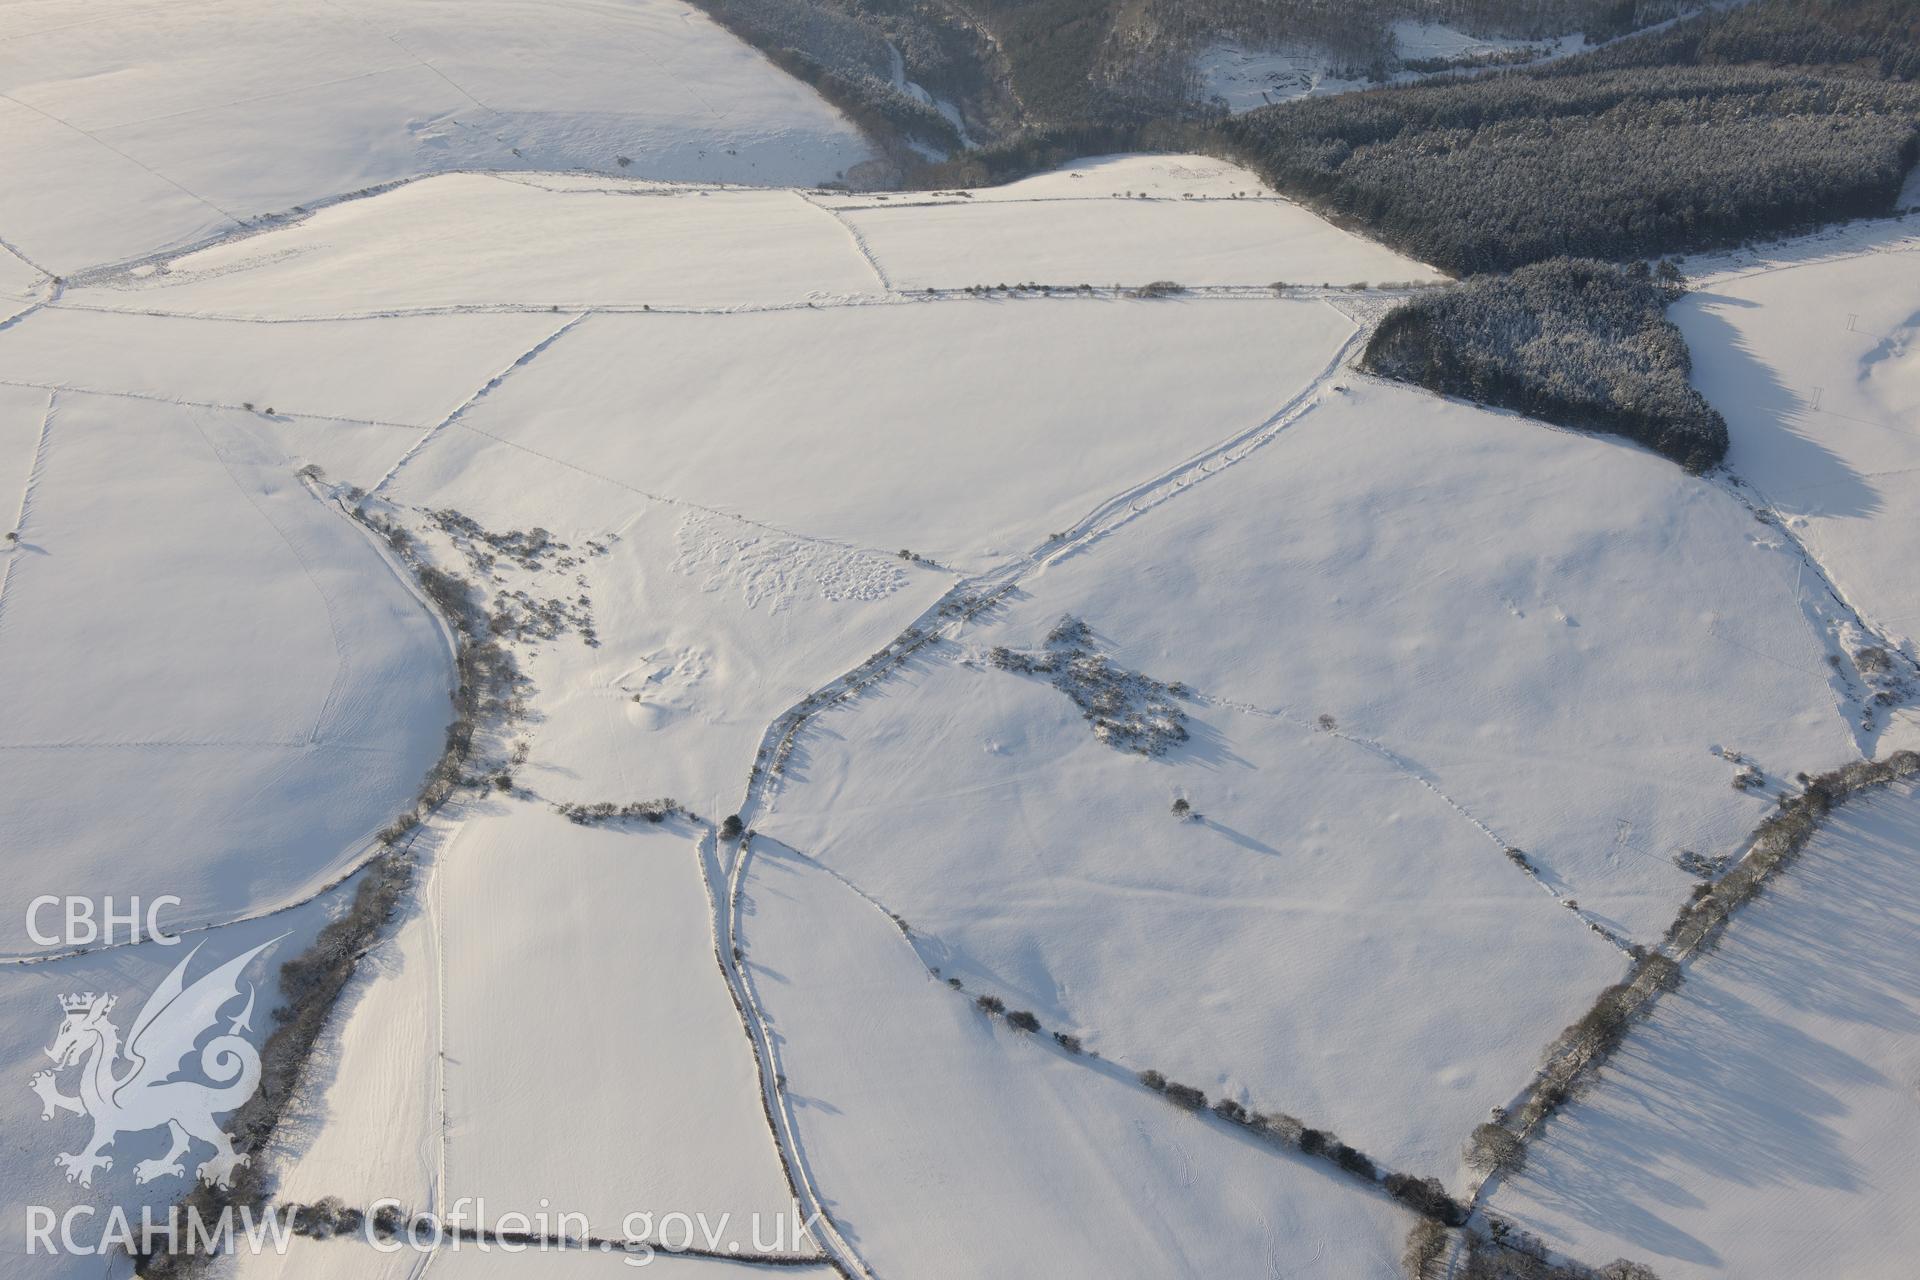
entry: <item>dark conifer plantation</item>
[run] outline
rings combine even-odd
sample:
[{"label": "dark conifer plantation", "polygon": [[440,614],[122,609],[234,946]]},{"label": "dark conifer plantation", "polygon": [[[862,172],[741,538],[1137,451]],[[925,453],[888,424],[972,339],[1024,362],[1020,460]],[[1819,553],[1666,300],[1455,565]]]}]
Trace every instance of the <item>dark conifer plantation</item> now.
[{"label": "dark conifer plantation", "polygon": [[1561,255],[1623,259],[1725,246],[1754,236],[1789,233],[1833,220],[1890,213],[1920,150],[1920,87],[1863,75],[1748,66],[1683,66],[1589,72],[1515,73],[1345,95],[1265,108],[1223,123],[1231,145],[1281,191],[1306,199],[1329,216],[1455,274],[1496,271]]},{"label": "dark conifer plantation", "polygon": [[1679,286],[1642,270],[1623,269],[1592,260],[1554,259],[1499,277],[1481,277],[1419,297],[1390,313],[1371,338],[1364,360],[1369,370],[1443,393],[1515,410],[1568,427],[1625,436],[1698,473],[1722,461],[1729,443],[1726,422],[1689,383],[1690,357],[1681,333],[1665,317],[1666,306],[1680,294]]}]

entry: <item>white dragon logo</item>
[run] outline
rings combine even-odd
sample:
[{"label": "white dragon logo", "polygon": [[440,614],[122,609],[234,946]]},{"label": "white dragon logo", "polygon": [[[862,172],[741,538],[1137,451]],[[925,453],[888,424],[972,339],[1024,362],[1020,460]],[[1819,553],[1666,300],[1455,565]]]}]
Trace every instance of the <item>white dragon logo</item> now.
[{"label": "white dragon logo", "polygon": [[[238,1033],[250,1029],[255,994],[248,983],[245,1009],[198,1051],[199,1069],[213,1084],[178,1077],[199,1039],[218,1024],[221,1009],[240,995],[240,974],[257,955],[281,939],[275,938],[230,961],[186,987],[183,975],[200,948],[196,946],[171,972],[147,1000],[132,1025],[123,1051],[119,1029],[107,1018],[117,998],[91,992],[60,997],[64,1018],[52,1046],[45,1051],[57,1067],[34,1074],[30,1086],[43,1102],[43,1121],[61,1112],[90,1116],[95,1128],[83,1150],[55,1157],[69,1181],[91,1187],[95,1169],[112,1170],[112,1158],[102,1153],[118,1136],[167,1126],[172,1144],[164,1156],[135,1164],[135,1181],[142,1184],[164,1176],[185,1176],[181,1161],[196,1140],[212,1145],[215,1154],[196,1169],[199,1179],[221,1188],[230,1185],[234,1170],[251,1159],[235,1153],[228,1136],[212,1119],[239,1108],[257,1090],[262,1074],[258,1050]],[[60,1093],[56,1074],[76,1065],[81,1069],[78,1097]]]}]

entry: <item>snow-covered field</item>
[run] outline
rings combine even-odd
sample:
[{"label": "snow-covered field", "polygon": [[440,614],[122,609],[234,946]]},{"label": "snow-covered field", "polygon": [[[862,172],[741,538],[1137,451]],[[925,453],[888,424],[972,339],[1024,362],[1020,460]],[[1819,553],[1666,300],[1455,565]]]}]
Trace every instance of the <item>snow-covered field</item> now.
[{"label": "snow-covered field", "polygon": [[[1454,1179],[1460,1136],[1524,1084],[1530,1057],[1587,994],[1619,978],[1625,959],[1508,866],[1498,847],[1416,777],[1365,747],[1273,718],[1212,707],[1193,718],[1191,744],[1153,762],[1119,754],[1095,739],[1070,700],[1040,680],[936,661],[895,680],[875,704],[828,717],[794,758],[792,791],[759,827],[809,853],[908,922],[927,964],[1073,1035],[1129,1073],[1150,1068],[1256,1111],[1288,1111],[1397,1168]],[[1025,641],[1012,623],[977,637],[976,644]],[[1184,796],[1203,817],[1182,823],[1168,809]],[[766,993],[775,1013],[789,1017],[784,986]],[[1147,674],[1175,679],[1164,660]]]},{"label": "snow-covered field", "polygon": [[149,401],[177,400],[184,386],[206,407],[241,409],[251,404],[258,415],[244,420],[246,434],[274,438],[288,445],[323,434],[345,438],[364,430],[385,443],[375,453],[384,462],[394,446],[418,431],[445,419],[477,388],[558,327],[552,318],[540,314],[460,315],[397,318],[350,323],[324,321],[259,324],[49,308],[21,321],[0,345],[0,383],[35,391],[82,391]]},{"label": "snow-covered field", "polygon": [[1210,699],[1308,725],[1329,714],[1340,730],[1394,751],[1611,928],[1646,941],[1663,929],[1687,880],[1669,861],[1679,849],[1726,854],[1767,811],[1771,796],[1735,792],[1729,750],[1749,756],[1774,782],[1854,757],[1847,684],[1825,661],[1837,647],[1796,557],[1734,501],[1639,450],[1363,380],[1325,391],[1263,451],[1028,582],[1030,597],[974,644],[1032,647],[1062,613],[1084,617],[1125,667],[1188,684]]},{"label": "snow-covered field", "polygon": [[[261,1164],[280,1201],[576,1216],[555,1235],[675,1240],[667,1214],[704,1218],[716,1259],[654,1259],[666,1276],[852,1275],[1386,1278],[1414,1217],[1377,1184],[1145,1087],[1142,1069],[1336,1134],[1383,1164],[1464,1191],[1467,1132],[1526,1085],[1540,1048],[1663,929],[1706,859],[1733,854],[1790,779],[1907,741],[1906,712],[1872,710],[1871,641],[1913,636],[1904,423],[1916,413],[1910,244],[1726,263],[1685,311],[1702,386],[1734,421],[1737,484],[1689,477],[1645,452],[1371,382],[1348,363],[1395,293],[1353,285],[1440,278],[1273,195],[1247,170],[1198,156],[1099,156],[992,191],[847,194],[821,187],[871,156],[840,115],[689,7],[661,0],[323,0],[25,1],[1,9],[0,329],[0,855],[15,895],[175,896],[214,959],[287,935],[259,969],[253,1040],[279,1026],[272,972],[340,912],[375,833],[410,805],[447,740],[453,641],[412,578],[419,563],[459,576],[520,674],[454,797],[407,846],[413,886],[349,981]],[[1650,1253],[1765,1280],[1767,1249],[1811,1275],[1833,1241],[1759,1229],[1815,1202],[1851,1240],[1901,1188],[1913,976],[1898,966],[1912,797],[1861,807],[1710,959],[1495,1205],[1580,1256]],[[17,1084],[0,1103],[0,1271],[125,1276],[125,1260],[24,1258],[26,1205],[170,1203],[188,1180],[132,1181],[162,1134],[126,1135],[92,1188],[66,1183],[52,1158],[84,1137],[81,1116],[42,1126],[31,1090],[69,991],[117,992],[132,1010],[185,949],[127,945],[51,960],[14,910],[1,931],[0,1051]],[[360,1241],[300,1242],[230,1268],[238,1276],[542,1280],[630,1266],[592,1251],[383,1253]],[[1695,1114],[1651,1120],[1691,1208],[1616,1160],[1662,1097],[1698,1097]],[[557,807],[670,799],[676,816],[576,825]],[[1440,29],[1401,30],[1405,58],[1487,53]],[[1758,1074],[1794,1106],[1735,1110],[1718,1083]],[[1164,754],[1116,752],[1091,718],[1165,734]],[[1894,1232],[1844,1259],[1875,1280],[1910,1242]],[[797,1206],[827,1215],[808,1241],[762,1239]],[[1033,1014],[1037,1032],[974,1007],[977,994]],[[1729,1035],[1754,1062],[1716,1065]]]},{"label": "snow-covered field", "polygon": [[260,218],[400,179],[453,169],[548,170],[579,168],[674,180],[805,184],[833,178],[871,157],[869,144],[835,110],[693,9],[667,0],[421,0],[398,8],[365,0],[188,0],[164,5],[37,0],[6,6],[0,25],[0,170],[13,178],[0,191],[0,235],[38,269],[62,275],[232,231]]},{"label": "snow-covered field", "polygon": [[872,290],[876,279],[844,228],[794,192],[669,186],[640,182],[586,184],[506,175],[455,174],[436,177],[326,209],[286,226],[227,241],[70,294],[75,306],[266,319],[359,317],[422,311],[604,307],[728,307],[749,304],[804,304],[808,299]]},{"label": "snow-covered field", "polygon": [[[1534,1051],[1625,967],[1616,943],[1657,939],[1688,887],[1677,853],[1734,854],[1771,799],[1732,788],[1734,749],[1781,777],[1829,768],[1856,754],[1821,635],[1802,612],[1798,559],[1762,538],[1743,507],[1651,455],[1395,388],[1364,384],[1321,397],[1259,453],[1023,579],[1018,597],[910,666],[881,697],[843,704],[802,740],[764,830],[816,858],[912,924],[929,963],[1068,1030],[1132,1069],[1156,1068],[1218,1096],[1295,1112],[1402,1168],[1453,1177],[1461,1135],[1524,1084]],[[1090,733],[1078,707],[1042,677],[993,670],[993,646],[1043,655],[1048,631],[1066,614],[1084,619],[1116,667],[1188,686],[1189,739],[1155,760],[1117,753]],[[1184,797],[1205,819],[1181,823],[1167,811]],[[1542,879],[1530,879],[1504,853],[1520,846]]]},{"label": "snow-covered field", "polygon": [[[0,828],[8,833],[0,863],[22,906],[37,895],[180,897],[169,924],[220,922],[309,893],[353,864],[376,831],[407,805],[440,747],[451,677],[448,642],[425,604],[361,531],[304,485],[271,435],[254,434],[249,414],[160,400],[39,391],[44,416],[13,542],[0,549],[0,704],[8,709],[0,734]],[[23,911],[0,920],[0,952],[44,951],[29,938]]]},{"label": "snow-covered field", "polygon": [[1667,1279],[1828,1276],[1881,1280],[1910,1275],[1920,1240],[1914,1153],[1920,1146],[1915,1044],[1920,1032],[1920,860],[1920,796],[1907,784],[1843,807],[1781,880],[1739,916],[1716,948],[1688,964],[1684,984],[1636,1028],[1591,1089],[1556,1116],[1530,1146],[1526,1170],[1500,1183],[1488,1208],[1572,1255],[1599,1260],[1631,1253]]},{"label": "snow-covered field", "polygon": [[[1307,1276],[1359,1280],[1389,1276],[1411,1215],[1317,1162],[1272,1148],[1208,1117],[1181,1112],[1134,1083],[1123,1065],[1062,1053],[1048,1038],[989,1020],[928,972],[887,915],[828,872],[763,839],[748,865],[742,905],[747,969],[770,1018],[808,1166],[828,1197],[830,1209],[878,1274],[958,1280],[979,1276]],[[904,839],[894,849],[903,858],[917,851]]]},{"label": "snow-covered field", "polygon": [[550,1204],[584,1215],[594,1234],[620,1239],[629,1213],[727,1212],[738,1226],[719,1246],[750,1246],[745,1224],[754,1212],[773,1220],[788,1210],[790,1195],[760,1110],[754,1060],[714,959],[710,918],[693,840],[683,831],[648,827],[645,832],[580,827],[534,807],[510,803],[501,814],[472,817],[445,856],[435,907],[442,933],[447,1107],[443,1207],[463,1196],[486,1197],[494,1212],[534,1213]]},{"label": "snow-covered field", "polygon": [[[150,1205],[159,1220],[189,1185],[179,1178],[137,1181],[141,1162],[160,1159],[168,1150],[168,1132],[161,1126],[122,1134],[106,1153],[111,1166],[93,1170],[89,1187],[68,1180],[55,1153],[83,1154],[93,1127],[87,1117],[60,1110],[43,1120],[44,1107],[28,1081],[55,1066],[43,1050],[54,1042],[64,1016],[62,998],[78,993],[115,993],[120,1001],[111,1018],[124,1031],[162,980],[204,942],[182,978],[188,983],[257,948],[267,948],[240,974],[240,994],[254,993],[253,1017],[243,1036],[257,1047],[274,1026],[267,1012],[277,1000],[274,977],[280,963],[300,953],[349,897],[349,885],[275,917],[236,924],[174,945],[147,943],[33,964],[10,964],[0,971],[0,1074],[8,1084],[0,1093],[0,1129],[8,1138],[0,1147],[0,1272],[40,1280],[95,1280],[102,1275],[128,1275],[124,1259],[113,1265],[101,1257],[51,1255],[44,1247],[29,1255],[30,1207],[42,1208],[58,1218],[78,1209],[85,1216],[75,1220],[76,1238],[87,1243],[99,1238],[109,1206],[121,1206],[138,1226],[141,1207]],[[186,1177],[213,1151],[198,1144],[183,1164]],[[54,1081],[61,1094],[78,1094],[76,1074],[68,1070]],[[220,1030],[243,1008],[236,997]],[[10,908],[27,900],[9,895]],[[113,1068],[126,1075],[126,1063]]]},{"label": "snow-covered field", "polygon": [[[1170,193],[1149,199],[1112,199],[1096,203],[1038,194],[1034,207],[1018,203],[1016,182],[999,199],[875,204],[842,215],[870,252],[889,285],[907,289],[1006,285],[1032,281],[1055,286],[1137,284],[1160,280],[1186,285],[1291,283],[1349,285],[1354,283],[1432,281],[1440,274],[1383,247],[1347,235],[1293,203],[1279,198],[1179,200]],[[1126,182],[1125,173],[1089,175],[1088,181]]]},{"label": "snow-covered field", "polygon": [[1915,559],[1920,555],[1920,521],[1908,518],[1920,502],[1920,249],[1920,223],[1910,217],[1845,237],[1781,245],[1704,276],[1674,312],[1694,354],[1694,382],[1728,420],[1733,443],[1728,465],[1827,569],[1840,593],[1911,656],[1920,655],[1920,604],[1912,590]]},{"label": "snow-covered field", "polygon": [[[1323,370],[1355,330],[1350,320],[1320,302],[1270,299],[1198,303],[1028,298],[929,302],[732,315],[593,315],[574,328],[407,464],[394,480],[393,494],[414,502],[445,489],[483,509],[504,473],[543,478],[627,509],[649,494],[677,504],[688,566],[740,556],[709,545],[752,534],[723,518],[732,515],[803,543],[822,538],[837,596],[884,595],[905,566],[869,561],[907,549],[943,564],[978,568],[1034,546],[1113,493],[1275,414],[1292,393]],[[551,525],[523,502],[497,518]],[[741,351],[754,352],[757,377],[735,377]],[[564,477],[541,459],[572,469]]]}]

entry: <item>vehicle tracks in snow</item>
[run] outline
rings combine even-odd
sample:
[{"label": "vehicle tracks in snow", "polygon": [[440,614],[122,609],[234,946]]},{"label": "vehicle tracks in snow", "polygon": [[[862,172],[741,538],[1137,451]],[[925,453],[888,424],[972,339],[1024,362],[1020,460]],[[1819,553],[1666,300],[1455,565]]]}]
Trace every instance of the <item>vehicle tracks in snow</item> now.
[{"label": "vehicle tracks in snow", "polygon": [[1557,885],[1530,860],[1523,863],[1514,860],[1512,852],[1518,848],[1484,820],[1443,789],[1427,769],[1374,738],[1322,725],[1287,709],[1271,709],[1197,693],[1196,697],[1206,704],[1257,717],[1278,720],[1299,728],[1317,731],[1357,747],[1388,763],[1399,773],[1424,787],[1501,851],[1503,856],[1560,906],[1578,917],[1590,930],[1624,955],[1632,955],[1633,941],[1596,917],[1593,913],[1576,905],[1576,899]]},{"label": "vehicle tracks in snow", "polygon": [[840,211],[819,202],[803,191],[795,191],[796,195],[802,202],[828,216],[847,233],[855,247],[874,274],[883,290],[892,292],[894,287],[881,263],[872,250],[865,237],[853,223],[841,215]]},{"label": "vehicle tracks in snow", "polygon": [[592,313],[583,312],[573,316],[523,353],[466,399],[441,421],[428,428],[388,470],[369,492],[380,497],[387,486],[408,463],[421,452],[444,430],[455,423],[470,409],[498,388],[514,373],[529,364]]},{"label": "vehicle tracks in snow", "polygon": [[1033,550],[979,574],[961,578],[884,647],[859,664],[811,692],[774,719],[763,735],[749,775],[746,795],[737,813],[746,826],[772,811],[786,763],[801,732],[819,712],[846,701],[897,671],[905,662],[931,644],[952,637],[971,620],[1002,601],[1026,579],[1067,558],[1080,553],[1198,483],[1244,460],[1310,412],[1364,343],[1368,330],[1358,326],[1309,384],[1263,421],[1124,489],[1095,506],[1063,532],[1049,537]]},{"label": "vehicle tracks in snow", "polygon": [[[1827,676],[1843,699],[1841,707],[1862,759],[1874,759],[1879,741],[1889,727],[1874,710],[1873,692],[1851,667],[1855,661],[1844,640],[1848,630],[1881,649],[1909,688],[1920,687],[1920,663],[1887,637],[1844,592],[1820,560],[1791,528],[1791,517],[1783,513],[1763,491],[1730,471],[1713,476],[1712,483],[1782,539],[1784,553],[1795,560],[1802,574],[1797,598],[1817,643],[1827,649],[1832,670]],[[1897,714],[1913,715],[1915,705],[1911,697],[1886,708],[1888,722]]]}]

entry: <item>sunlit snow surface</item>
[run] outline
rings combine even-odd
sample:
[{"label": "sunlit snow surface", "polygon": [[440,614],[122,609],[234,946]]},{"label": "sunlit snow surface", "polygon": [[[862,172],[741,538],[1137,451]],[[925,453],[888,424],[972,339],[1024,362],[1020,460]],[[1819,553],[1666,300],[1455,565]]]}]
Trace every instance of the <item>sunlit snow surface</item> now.
[{"label": "sunlit snow surface", "polygon": [[192,0],[163,4],[34,0],[0,11],[0,173],[0,234],[36,265],[61,274],[230,231],[247,220],[418,174],[453,169],[589,169],[660,178],[792,183],[824,181],[869,158],[871,148],[835,110],[693,9],[667,0],[420,0],[398,6],[366,0]]},{"label": "sunlit snow surface", "polygon": [[1638,1257],[1669,1278],[1831,1275],[1886,1280],[1909,1274],[1920,1231],[1911,1209],[1920,1117],[1914,1106],[1916,1036],[1920,1036],[1920,912],[1920,797],[1905,784],[1846,806],[1775,885],[1741,914],[1715,949],[1689,963],[1683,986],[1634,1032],[1590,1090],[1553,1120],[1531,1146],[1525,1172],[1499,1185],[1489,1207],[1555,1246],[1586,1258]]},{"label": "sunlit snow surface", "polygon": [[[416,891],[349,989],[266,1161],[284,1199],[577,1211],[610,1236],[630,1210],[779,1214],[795,1181],[832,1213],[838,1248],[885,1275],[1386,1276],[1411,1216],[1357,1181],[1142,1090],[1140,1068],[1332,1130],[1391,1166],[1464,1188],[1460,1141],[1687,896],[1678,854],[1730,855],[1787,779],[1906,741],[1904,711],[1860,729],[1863,689],[1846,671],[1866,625],[1910,636],[1898,424],[1911,415],[1906,250],[1888,241],[1830,245],[1822,265],[1725,264],[1682,309],[1703,388],[1729,414],[1741,486],[1689,477],[1645,452],[1362,379],[1348,363],[1393,295],[1353,285],[1435,280],[1433,270],[1319,221],[1238,168],[1196,156],[1094,157],[992,192],[832,195],[817,187],[869,155],[839,116],[691,10],[664,4],[342,4],[12,5],[0,19],[0,164],[33,177],[0,192],[0,492],[19,542],[0,552],[0,863],[19,893],[179,893],[182,918],[217,922],[297,904],[355,864],[437,755],[450,711],[448,641],[389,554],[342,510],[357,487],[490,604],[524,590],[592,621],[514,644],[528,686],[511,789],[463,797],[422,834]],[[82,1191],[51,1165],[81,1122],[44,1127],[27,1089],[68,988],[150,990],[169,956],[126,948],[0,972],[0,1050],[20,1084],[7,1108],[9,1249],[25,1203],[166,1201],[123,1177]],[[1116,753],[1052,682],[995,668],[994,646],[1034,651],[1066,613],[1118,669],[1178,683],[1189,736],[1156,758]],[[1526,1220],[1581,1253],[1736,1257],[1734,1217],[1632,1235],[1639,1213],[1582,1220],[1551,1152]],[[307,1240],[236,1269],[244,1277],[414,1275],[421,1259]],[[580,1254],[439,1256],[447,1280],[538,1280],[624,1265]],[[565,567],[476,558],[446,533],[453,512],[495,533],[539,527],[569,547]],[[224,954],[287,929],[298,948],[342,902],[340,892],[200,936]],[[575,827],[552,805],[666,798],[699,820]],[[1833,1148],[1885,1117],[1898,1090],[1851,1077]],[[711,831],[739,808],[761,833],[743,866]],[[975,1010],[978,992],[1036,1014],[1037,1035]],[[1835,990],[1837,956],[1804,948],[1810,989]],[[735,1274],[728,1262],[658,1261],[668,1277]],[[761,756],[796,710],[815,711],[781,754]],[[1841,1199],[1838,1157],[1800,1170]],[[1761,790],[1736,791],[1734,752],[1761,770]],[[99,1261],[64,1259],[46,1275],[99,1275]],[[1676,1002],[1677,1038],[1713,1033]]]}]

